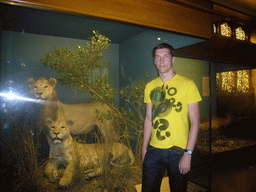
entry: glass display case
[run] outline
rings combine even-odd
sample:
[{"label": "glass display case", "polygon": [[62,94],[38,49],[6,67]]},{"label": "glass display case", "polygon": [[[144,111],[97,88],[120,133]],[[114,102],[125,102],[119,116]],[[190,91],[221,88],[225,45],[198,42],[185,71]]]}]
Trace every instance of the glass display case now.
[{"label": "glass display case", "polygon": [[[0,21],[2,25],[0,34],[1,84],[0,98],[1,106],[1,152],[2,166],[9,167],[3,169],[2,173],[9,172],[5,176],[6,181],[11,179],[13,184],[10,188],[23,189],[21,185],[26,185],[30,182],[24,180],[24,174],[29,180],[38,179],[34,174],[26,174],[32,170],[40,172],[49,156],[49,146],[46,138],[38,127],[38,117],[42,111],[42,105],[37,99],[43,93],[31,94],[31,89],[37,89],[38,84],[31,86],[31,77],[34,83],[43,77],[48,81],[49,85],[45,85],[45,89],[49,86],[54,86],[58,96],[58,100],[65,104],[70,105],[83,102],[103,101],[109,105],[111,109],[122,116],[115,125],[125,124],[126,129],[122,129],[122,139],[132,150],[135,156],[135,165],[140,171],[130,171],[135,184],[139,184],[141,171],[140,149],[142,142],[142,132],[144,116],[143,92],[145,84],[158,76],[152,58],[152,50],[158,43],[167,43],[172,45],[177,51],[174,67],[175,72],[193,79],[196,84],[203,99],[200,103],[200,114],[201,118],[199,134],[194,153],[190,178],[190,185],[203,191],[210,188],[211,167],[212,157],[220,161],[213,166],[218,167],[224,160],[217,156],[229,151],[253,149],[247,147],[255,146],[255,78],[256,72],[254,68],[248,65],[241,65],[212,58],[209,54],[213,45],[210,40],[201,38],[147,27],[83,16],[9,5],[1,3],[1,13],[4,19]],[[78,136],[74,133],[74,138],[83,143],[93,143],[97,141],[97,137],[103,138],[105,133],[99,133],[95,126],[89,131]],[[39,185],[29,187],[45,187],[45,180],[39,179]],[[97,180],[86,180],[86,185],[96,185]],[[109,119],[112,114],[104,116],[97,112],[98,118]],[[80,118],[91,119],[91,114],[85,113]],[[104,44],[108,47],[97,52],[98,48]],[[55,78],[54,85],[49,81]],[[37,167],[26,166],[29,164]],[[20,180],[24,183],[16,183]],[[200,180],[201,175],[205,178]],[[75,109],[74,114],[78,114]]]}]

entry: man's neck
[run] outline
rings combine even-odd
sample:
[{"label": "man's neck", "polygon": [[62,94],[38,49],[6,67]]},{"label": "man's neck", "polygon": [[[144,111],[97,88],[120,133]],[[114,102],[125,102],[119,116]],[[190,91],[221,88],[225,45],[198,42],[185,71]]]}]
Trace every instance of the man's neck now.
[{"label": "man's neck", "polygon": [[168,73],[160,73],[159,75],[161,79],[164,83],[172,79],[176,74],[175,72],[171,71]]}]

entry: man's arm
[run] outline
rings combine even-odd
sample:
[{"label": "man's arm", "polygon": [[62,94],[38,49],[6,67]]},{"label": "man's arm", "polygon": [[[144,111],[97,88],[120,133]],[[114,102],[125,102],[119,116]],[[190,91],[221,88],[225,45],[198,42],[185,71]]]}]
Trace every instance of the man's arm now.
[{"label": "man's arm", "polygon": [[189,109],[189,116],[191,124],[190,130],[189,137],[187,145],[187,149],[189,149],[193,150],[196,143],[197,138],[199,129],[200,118],[199,107],[199,103],[197,102],[198,103],[193,103],[188,105]]},{"label": "man's arm", "polygon": [[[200,117],[199,108],[199,104],[197,101],[196,103],[188,104],[189,113],[189,117],[191,124],[188,141],[186,149],[188,149],[193,150],[196,142],[199,128]],[[191,165],[191,155],[189,155],[186,153],[185,152],[179,163],[179,167],[180,171],[181,174],[185,174],[189,172],[187,171],[190,171]]]},{"label": "man's arm", "polygon": [[146,114],[144,124],[143,142],[142,149],[142,163],[143,163],[145,155],[147,151],[148,144],[151,136],[152,120],[152,103],[147,103],[146,110]]}]

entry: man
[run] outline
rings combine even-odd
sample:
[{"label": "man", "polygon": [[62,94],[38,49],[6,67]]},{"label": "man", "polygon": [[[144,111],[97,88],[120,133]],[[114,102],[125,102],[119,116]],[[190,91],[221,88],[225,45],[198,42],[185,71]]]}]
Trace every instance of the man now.
[{"label": "man", "polygon": [[201,97],[193,80],[175,73],[173,69],[173,64],[175,60],[174,49],[170,44],[163,43],[156,46],[153,51],[154,62],[159,74],[159,77],[148,83],[145,88],[144,102],[147,104],[145,121],[144,124],[144,134],[142,150],[143,175],[142,182],[142,192],[155,192],[160,191],[161,181],[166,170],[169,177],[169,183],[171,192],[182,192],[187,190],[187,174],[190,170],[191,164],[191,158],[198,134],[200,117],[199,112],[199,101],[201,101]]}]

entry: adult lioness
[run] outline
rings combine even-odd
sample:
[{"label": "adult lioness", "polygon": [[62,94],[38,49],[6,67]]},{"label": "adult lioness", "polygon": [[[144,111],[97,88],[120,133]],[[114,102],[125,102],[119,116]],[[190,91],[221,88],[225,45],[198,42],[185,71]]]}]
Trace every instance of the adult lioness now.
[{"label": "adult lioness", "polygon": [[134,162],[134,156],[132,152],[129,148],[124,145],[120,143],[109,143],[83,144],[75,142],[70,134],[70,128],[73,124],[73,122],[69,120],[66,121],[59,115],[57,121],[52,121],[51,118],[46,118],[46,124],[49,130],[47,135],[47,139],[50,147],[50,153],[49,155],[50,159],[45,168],[45,173],[51,182],[58,182],[58,174],[57,170],[60,165],[64,165],[66,168],[62,177],[59,182],[60,187],[66,188],[72,183],[72,179],[75,175],[77,170],[85,170],[84,174],[87,174],[87,177],[93,177],[101,174],[103,170],[103,164],[108,162],[114,166],[122,166],[127,165],[131,166]]},{"label": "adult lioness", "polygon": [[27,81],[30,87],[31,91],[30,90],[31,95],[37,99],[45,101],[44,107],[40,117],[43,118],[42,124],[44,123],[45,117],[50,117],[54,120],[58,119],[56,115],[58,109],[62,108],[66,119],[70,119],[75,123],[71,128],[70,132],[73,134],[83,134],[87,133],[92,130],[92,129],[96,124],[104,137],[108,134],[113,137],[114,133],[113,128],[114,130],[114,124],[112,120],[104,120],[104,122],[98,119],[96,112],[97,109],[101,113],[107,113],[108,110],[111,111],[113,110],[107,105],[100,102],[87,102],[71,104],[65,104],[61,102],[58,98],[55,88],[57,81],[55,78],[51,78],[47,81],[44,77],[40,77],[36,82],[33,78],[29,78]]}]

